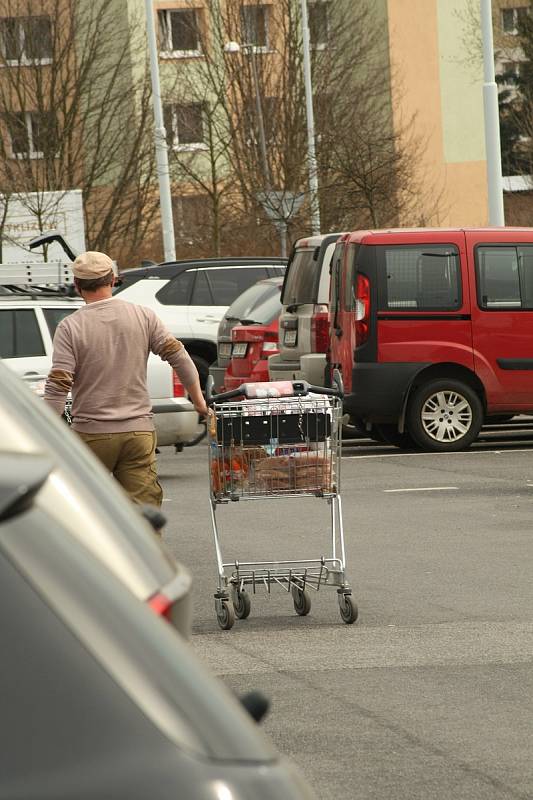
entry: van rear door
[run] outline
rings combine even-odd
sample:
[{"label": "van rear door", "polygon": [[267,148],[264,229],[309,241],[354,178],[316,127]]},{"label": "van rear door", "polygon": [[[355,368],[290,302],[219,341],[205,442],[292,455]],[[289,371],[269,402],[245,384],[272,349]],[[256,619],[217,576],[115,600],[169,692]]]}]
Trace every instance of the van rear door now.
[{"label": "van rear door", "polygon": [[497,231],[486,233],[482,242],[472,232],[468,234],[468,253],[475,279],[472,283],[472,311],[475,364],[476,371],[485,386],[489,411],[533,410],[533,231]]}]

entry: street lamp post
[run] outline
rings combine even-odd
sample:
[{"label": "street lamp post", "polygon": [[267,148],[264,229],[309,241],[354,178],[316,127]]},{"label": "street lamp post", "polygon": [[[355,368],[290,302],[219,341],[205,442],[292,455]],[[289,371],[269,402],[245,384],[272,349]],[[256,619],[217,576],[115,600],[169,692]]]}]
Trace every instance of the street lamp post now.
[{"label": "street lamp post", "polygon": [[176,257],[170,181],[166,136],[163,118],[159,74],[159,66],[152,0],[145,0],[147,34],[150,62],[155,129],[154,134],[156,154],[157,171],[159,183],[161,220],[165,261],[173,261]]},{"label": "street lamp post", "polygon": [[306,106],[307,134],[308,156],[309,185],[311,200],[311,222],[313,235],[319,235],[321,226],[318,187],[318,173],[315,144],[315,133],[312,86],[310,55],[310,36],[309,32],[307,0],[301,0],[301,13],[303,52],[303,66]]},{"label": "street lamp post", "polygon": [[483,49],[484,79],[483,94],[488,190],[489,226],[501,226],[505,225],[504,214],[500,138],[498,96],[498,91],[495,79],[492,22],[492,5],[491,0],[481,0],[481,14]]}]

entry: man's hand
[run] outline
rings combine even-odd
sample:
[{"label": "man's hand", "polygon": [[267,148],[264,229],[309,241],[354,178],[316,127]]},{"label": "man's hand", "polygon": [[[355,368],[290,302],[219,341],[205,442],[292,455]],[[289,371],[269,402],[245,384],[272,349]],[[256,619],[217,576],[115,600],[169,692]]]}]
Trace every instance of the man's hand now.
[{"label": "man's hand", "polygon": [[194,402],[194,405],[195,409],[200,416],[207,416],[208,412],[208,408],[204,399],[203,396],[200,402]]},{"label": "man's hand", "polygon": [[194,406],[196,411],[202,416],[206,416],[208,412],[207,406],[200,386],[199,379],[186,388],[189,395],[190,399]]}]

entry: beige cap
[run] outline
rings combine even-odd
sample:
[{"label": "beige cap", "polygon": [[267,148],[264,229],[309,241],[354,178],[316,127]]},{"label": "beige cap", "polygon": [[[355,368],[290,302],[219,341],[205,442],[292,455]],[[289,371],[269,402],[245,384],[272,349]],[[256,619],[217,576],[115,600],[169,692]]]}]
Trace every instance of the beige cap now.
[{"label": "beige cap", "polygon": [[87,251],[77,256],[72,265],[72,269],[74,276],[80,279],[93,280],[108,275],[110,271],[114,271],[113,261],[106,254],[95,251]]}]

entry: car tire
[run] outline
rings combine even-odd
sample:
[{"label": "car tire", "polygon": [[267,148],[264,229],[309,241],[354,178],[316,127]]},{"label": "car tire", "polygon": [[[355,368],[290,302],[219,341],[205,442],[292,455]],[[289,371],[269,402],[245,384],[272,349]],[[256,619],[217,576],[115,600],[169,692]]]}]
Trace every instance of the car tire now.
[{"label": "car tire", "polygon": [[416,389],[409,403],[407,413],[407,425],[410,433],[414,440],[423,450],[433,452],[454,452],[467,449],[478,436],[484,419],[482,402],[474,389],[466,383],[453,378],[442,378],[429,381]]},{"label": "car tire", "polygon": [[401,434],[398,430],[397,425],[393,424],[374,424],[373,428],[377,434],[374,438],[378,441],[403,449],[412,449],[417,448],[417,444],[412,437],[409,432],[405,431]]},{"label": "car tire", "polygon": [[200,384],[203,392],[205,393],[206,384],[209,373],[209,364],[207,360],[200,356],[193,353],[191,353],[190,356],[198,371],[200,380]]}]

